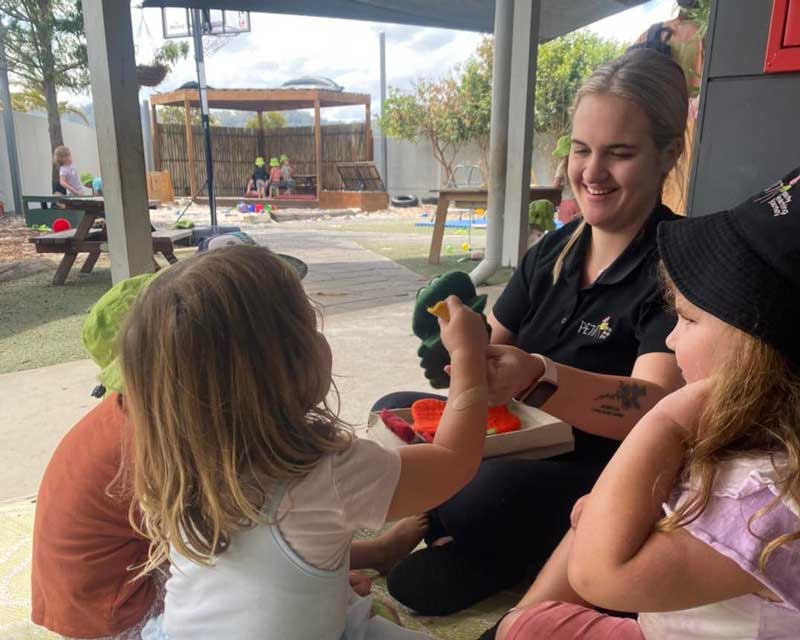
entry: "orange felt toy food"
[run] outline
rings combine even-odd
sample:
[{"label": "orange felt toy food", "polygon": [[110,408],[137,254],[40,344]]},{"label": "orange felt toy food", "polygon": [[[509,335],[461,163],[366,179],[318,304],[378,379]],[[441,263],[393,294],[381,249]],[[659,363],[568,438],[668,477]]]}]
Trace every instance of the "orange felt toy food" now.
[{"label": "orange felt toy food", "polygon": [[[432,398],[415,401],[411,407],[411,412],[414,431],[422,435],[427,434],[432,436],[436,431],[440,422],[446,405],[445,401]],[[489,407],[486,431],[488,435],[500,434],[519,430],[522,426],[519,418],[508,410],[505,406]]]},{"label": "orange felt toy food", "polygon": [[450,321],[449,310],[445,301],[440,301],[431,307],[428,307],[427,310],[430,314],[441,318],[446,321]]}]

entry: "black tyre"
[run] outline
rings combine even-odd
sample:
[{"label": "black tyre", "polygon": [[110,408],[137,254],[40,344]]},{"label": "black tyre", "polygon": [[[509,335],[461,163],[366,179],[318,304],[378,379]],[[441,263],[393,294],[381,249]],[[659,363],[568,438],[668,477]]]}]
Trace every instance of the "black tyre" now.
[{"label": "black tyre", "polygon": [[390,201],[392,206],[401,208],[417,206],[419,202],[417,197],[412,195],[398,195],[393,197],[392,197]]}]

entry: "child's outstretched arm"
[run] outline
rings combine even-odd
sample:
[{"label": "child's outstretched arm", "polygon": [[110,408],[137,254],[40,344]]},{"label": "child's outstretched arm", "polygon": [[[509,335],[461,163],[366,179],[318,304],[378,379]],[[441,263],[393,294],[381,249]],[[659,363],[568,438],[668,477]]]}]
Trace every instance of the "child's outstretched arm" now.
[{"label": "child's outstretched arm", "polygon": [[683,464],[687,432],[693,430],[707,393],[706,381],[701,381],[680,389],[663,400],[639,422],[624,441],[584,502],[576,528],[568,563],[568,576],[571,585],[580,596],[595,605],[621,611],[665,611],[685,609],[764,590],[763,585],[733,562],[683,529],[670,532],[655,532],[654,525],[661,515],[661,506],[675,484]]},{"label": "child's outstretched arm", "polygon": [[472,479],[480,463],[484,446],[488,406],[486,375],[486,350],[488,339],[484,318],[462,304],[456,296],[450,296],[447,301],[450,320],[439,319],[442,339],[451,356],[451,381],[448,401],[441,421],[432,444],[421,444],[400,448],[401,474],[386,518],[392,520],[426,511],[447,500]]}]

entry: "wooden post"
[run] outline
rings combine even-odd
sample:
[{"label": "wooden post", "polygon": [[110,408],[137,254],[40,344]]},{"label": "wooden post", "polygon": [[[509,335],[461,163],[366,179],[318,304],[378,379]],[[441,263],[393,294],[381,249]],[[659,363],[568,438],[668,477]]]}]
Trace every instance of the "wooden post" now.
[{"label": "wooden post", "polygon": [[148,207],[142,133],[130,8],[128,3],[121,3],[117,0],[83,0],[83,11],[92,94],[94,104],[100,166],[103,179],[105,208],[112,279],[115,283],[132,276],[153,271],[153,250]]},{"label": "wooden post", "polygon": [[316,183],[316,196],[318,200],[322,189],[322,171],[321,148],[321,131],[320,108],[319,98],[317,97],[314,101],[314,124],[315,146]]},{"label": "wooden post", "polygon": [[161,141],[157,118],[156,104],[151,104],[151,126],[152,134],[153,156],[154,167],[156,171],[162,171],[161,152]]},{"label": "wooden post", "polygon": [[257,110],[258,124],[258,151],[257,155],[262,157],[266,156],[264,145],[264,139],[265,141],[264,132],[263,113],[260,109],[258,112]]},{"label": "wooden post", "polygon": [[374,161],[374,157],[373,140],[371,128],[371,114],[370,101],[368,97],[365,107],[366,111],[365,124],[365,142],[366,160],[370,161]]},{"label": "wooden post", "polygon": [[188,99],[184,97],[184,102],[185,114],[184,118],[185,124],[185,132],[188,164],[189,184],[189,196],[194,196],[197,190],[196,177],[196,164],[193,137],[193,132],[191,122],[190,105]]}]

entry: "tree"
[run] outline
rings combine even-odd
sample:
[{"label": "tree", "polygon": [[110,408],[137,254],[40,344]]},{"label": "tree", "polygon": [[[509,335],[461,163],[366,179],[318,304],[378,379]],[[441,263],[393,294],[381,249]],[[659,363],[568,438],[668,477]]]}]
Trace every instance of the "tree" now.
[{"label": "tree", "polygon": [[450,74],[437,81],[422,79],[415,82],[412,93],[403,93],[394,88],[390,88],[383,115],[378,118],[381,131],[388,136],[415,143],[422,136],[430,140],[434,157],[443,169],[445,185],[453,180],[453,163],[458,150],[466,139],[463,114],[459,98],[459,84],[454,74]]},{"label": "tree", "polygon": [[[11,96],[12,110],[19,112],[46,111],[47,105],[44,97],[40,92],[24,91],[22,92],[12,92]],[[59,101],[58,106],[59,116],[69,113],[77,116],[88,126],[90,123],[84,111],[77,107],[74,107],[66,101]]]},{"label": "tree", "polygon": [[[263,129],[283,128],[287,126],[288,122],[286,116],[280,112],[264,112],[261,114],[262,118],[262,125]],[[257,114],[247,119],[244,125],[245,128],[259,128],[258,118]]]},{"label": "tree", "polygon": [[464,66],[459,85],[459,93],[463,115],[464,136],[468,139],[473,139],[477,141],[480,152],[480,170],[484,184],[488,184],[489,178],[489,139],[491,115],[493,53],[493,37],[486,36],[481,40],[475,53],[467,61]]},{"label": "tree", "polygon": [[590,73],[600,65],[621,55],[628,45],[607,39],[591,31],[577,31],[555,39],[540,46],[538,52],[534,126],[536,131],[553,133],[557,137],[561,136],[569,129],[570,123],[569,109],[581,84]]},{"label": "tree", "polygon": [[[161,106],[157,108],[157,120],[159,124],[177,124],[184,125],[185,121],[184,108],[176,106]],[[200,126],[202,122],[200,110],[197,108],[190,108],[190,123],[194,126]],[[219,121],[213,114],[209,114],[209,124],[212,126],[219,126]]]},{"label": "tree", "polygon": [[[13,79],[27,91],[42,94],[48,117],[48,127],[51,150],[63,144],[63,136],[59,114],[58,91],[65,89],[78,93],[89,86],[86,48],[83,26],[82,3],[78,0],[0,0],[0,16],[5,24],[6,53],[9,71]],[[53,179],[58,177],[54,166]]]}]

